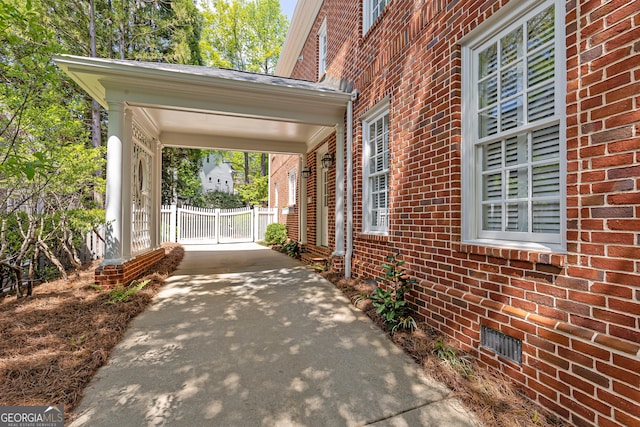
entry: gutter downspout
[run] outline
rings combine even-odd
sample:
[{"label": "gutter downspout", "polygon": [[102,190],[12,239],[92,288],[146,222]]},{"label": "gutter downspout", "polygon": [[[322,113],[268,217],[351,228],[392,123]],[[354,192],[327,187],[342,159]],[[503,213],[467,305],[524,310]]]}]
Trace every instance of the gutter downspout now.
[{"label": "gutter downspout", "polygon": [[357,90],[354,90],[348,103],[347,108],[346,142],[347,162],[346,172],[347,174],[347,202],[346,235],[345,268],[345,279],[351,279],[353,244],[353,102],[357,99],[359,94]]}]

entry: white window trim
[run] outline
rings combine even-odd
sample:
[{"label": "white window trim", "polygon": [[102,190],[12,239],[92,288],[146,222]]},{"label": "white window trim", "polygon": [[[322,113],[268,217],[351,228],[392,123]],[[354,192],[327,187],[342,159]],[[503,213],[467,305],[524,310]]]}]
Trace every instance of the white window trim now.
[{"label": "white window trim", "polygon": [[327,22],[325,17],[318,33],[318,81],[324,76],[327,68],[327,30]]},{"label": "white window trim", "polygon": [[522,241],[479,238],[478,222],[477,177],[481,166],[476,162],[474,148],[477,119],[474,107],[477,103],[475,84],[475,78],[472,78],[474,69],[473,52],[488,41],[507,33],[515,22],[534,10],[540,10],[553,4],[556,11],[555,30],[555,53],[565,52],[565,3],[559,0],[533,0],[525,2],[510,2],[482,24],[459,41],[462,48],[462,134],[461,157],[462,162],[461,175],[462,184],[461,215],[462,239],[463,243],[490,246],[559,253],[566,253],[566,133],[561,131],[566,128],[566,106],[564,102],[566,91],[566,58],[562,54],[556,64],[555,92],[557,95],[555,101],[556,118],[559,122],[561,130],[559,140],[560,148],[560,230],[558,243],[539,243]]},{"label": "white window trim", "polygon": [[288,173],[288,204],[290,207],[296,205],[297,179],[297,172],[295,168]]},{"label": "white window trim", "polygon": [[[379,119],[385,115],[389,115],[389,122],[391,125],[390,108],[389,98],[385,98],[365,114],[362,119],[362,134],[363,138],[362,145],[362,230],[363,234],[388,236],[390,224],[389,218],[390,214],[389,208],[390,192],[387,193],[387,227],[383,229],[381,228],[374,229],[371,224],[371,214],[369,184],[369,155],[368,150],[369,134],[369,124]],[[388,189],[390,188],[389,182],[390,176],[389,172],[387,183]],[[389,151],[391,146],[391,135],[389,135]]]},{"label": "white window trim", "polygon": [[[363,0],[363,8],[362,6],[363,14],[363,19],[362,32],[364,36],[382,14],[382,11],[375,20],[371,19],[372,8],[372,4],[373,0]],[[391,0],[386,0],[385,7],[384,5],[383,12],[388,5]]]}]

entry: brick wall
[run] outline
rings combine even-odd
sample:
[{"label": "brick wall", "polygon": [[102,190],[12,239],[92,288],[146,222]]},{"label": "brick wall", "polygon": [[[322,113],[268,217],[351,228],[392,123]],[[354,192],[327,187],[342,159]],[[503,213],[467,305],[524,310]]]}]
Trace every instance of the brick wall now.
[{"label": "brick wall", "polygon": [[[299,235],[298,230],[299,226],[298,217],[298,211],[296,206],[289,206],[289,187],[288,174],[294,172],[298,174],[297,179],[300,179],[298,168],[298,155],[288,155],[280,154],[270,156],[271,163],[270,168],[271,179],[270,180],[270,195],[269,206],[273,208],[278,208],[278,222],[287,226],[288,236],[294,240],[299,240]],[[289,208],[289,214],[283,214],[283,208]],[[277,198],[276,195],[276,183],[277,185]]]},{"label": "brick wall", "polygon": [[[361,94],[354,106],[354,273],[366,277],[380,276],[382,259],[391,251],[401,250],[412,274],[420,281],[409,297],[419,316],[454,340],[484,364],[509,375],[530,398],[577,426],[640,426],[640,176],[640,8],[631,0],[571,0],[566,2],[567,112],[567,255],[562,255],[464,244],[461,240],[461,54],[458,41],[508,2],[504,0],[435,0],[418,3],[407,0],[393,0],[366,35],[362,36],[360,0],[325,0],[292,77],[316,79],[317,33],[323,19],[327,19],[329,75],[352,80]],[[358,232],[362,229],[362,131],[359,118],[387,95],[390,101],[391,144],[390,235],[372,236]],[[523,365],[513,363],[480,346],[480,325],[486,325],[523,341]]]}]

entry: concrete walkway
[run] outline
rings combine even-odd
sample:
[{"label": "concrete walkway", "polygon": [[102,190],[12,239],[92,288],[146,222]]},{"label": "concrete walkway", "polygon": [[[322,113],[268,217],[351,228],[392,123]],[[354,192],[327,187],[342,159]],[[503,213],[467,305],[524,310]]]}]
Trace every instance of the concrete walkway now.
[{"label": "concrete walkway", "polygon": [[79,416],[72,426],[377,426],[473,426],[474,418],[457,403],[443,386],[425,378],[418,367],[364,315],[349,305],[348,301],[334,286],[291,258],[254,244],[190,246],[180,267],[161,290],[150,308],[134,320],[124,339],[115,349],[107,365],[97,373],[77,411]]}]

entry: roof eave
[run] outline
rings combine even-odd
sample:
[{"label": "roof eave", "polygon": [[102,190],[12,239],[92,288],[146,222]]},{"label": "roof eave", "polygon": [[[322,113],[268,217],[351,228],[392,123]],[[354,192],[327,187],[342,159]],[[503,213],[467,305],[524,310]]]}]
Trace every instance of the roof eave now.
[{"label": "roof eave", "polygon": [[285,77],[290,77],[296,62],[300,56],[303,47],[310,33],[316,18],[320,10],[323,0],[298,0],[294,12],[290,25],[275,71],[275,75]]},{"label": "roof eave", "polygon": [[166,89],[167,85],[187,87],[197,86],[199,91],[203,92],[214,89],[222,89],[230,91],[250,91],[255,94],[270,95],[275,94],[303,98],[307,97],[322,98],[324,102],[347,105],[350,94],[334,91],[269,84],[260,82],[237,80],[214,76],[201,75],[135,66],[135,63],[125,64],[104,61],[97,58],[90,58],[65,55],[60,55],[53,58],[57,65],[75,80],[78,84],[101,104],[106,107],[107,102],[106,88],[111,84],[120,86],[127,80],[132,83],[137,82],[146,85],[156,85],[160,91]]}]

